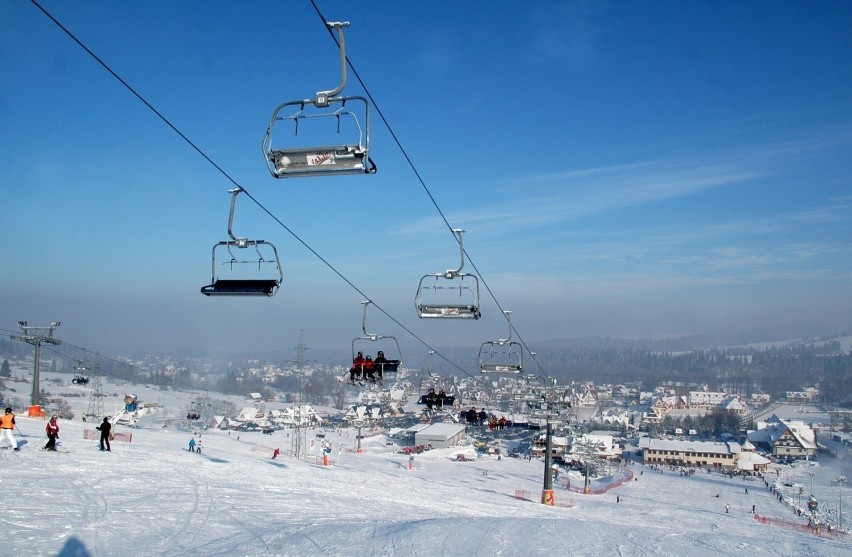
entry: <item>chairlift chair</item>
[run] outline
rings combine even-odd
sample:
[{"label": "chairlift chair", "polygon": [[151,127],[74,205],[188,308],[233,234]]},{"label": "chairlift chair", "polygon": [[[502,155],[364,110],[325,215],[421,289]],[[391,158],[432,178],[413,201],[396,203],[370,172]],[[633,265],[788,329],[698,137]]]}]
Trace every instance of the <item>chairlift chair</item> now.
[{"label": "chairlift chair", "polygon": [[[341,78],[339,85],[333,90],[317,92],[315,98],[285,102],[276,108],[271,118],[262,142],[262,147],[268,168],[274,178],[282,178],[347,174],[372,174],[376,172],[376,166],[369,156],[370,140],[370,121],[369,102],[362,96],[339,96],[346,83],[346,59],[343,27],[349,27],[349,22],[327,22],[327,26],[336,29],[339,35]],[[347,141],[316,145],[304,144],[309,142],[296,142],[300,129],[306,127],[315,133],[325,121],[336,127],[336,133],[341,134],[341,126],[346,128]],[[284,145],[273,143],[273,129],[281,122],[293,123],[292,136]],[[363,119],[363,130],[359,118]],[[324,139],[324,134],[317,138]]]},{"label": "chairlift chair", "polygon": [[415,299],[415,306],[420,318],[436,318],[477,319],[481,317],[480,308],[479,282],[476,275],[461,272],[464,265],[463,229],[453,229],[453,233],[458,237],[460,250],[461,264],[457,269],[424,275],[420,280]]},{"label": "chairlift chair", "polygon": [[508,338],[485,342],[481,345],[478,358],[479,368],[482,373],[495,373],[502,374],[507,373],[518,374],[523,372],[523,350],[521,344],[512,340],[511,311],[504,311],[509,325],[509,333]]},{"label": "chairlift chair", "polygon": [[[384,340],[393,342],[385,342],[384,344],[395,348],[397,359],[391,359],[389,357],[385,363],[374,364],[374,376],[377,381],[381,381],[386,373],[397,373],[401,360],[401,352],[399,344],[397,340],[394,336],[386,335],[380,335],[366,331],[366,324],[367,308],[371,301],[363,301],[363,310],[362,329],[364,336],[354,338],[352,342],[352,359],[354,363],[358,351],[365,352],[364,346],[370,346],[364,342],[375,343]],[[360,371],[362,378],[364,374],[363,365]]]},{"label": "chairlift chair", "polygon": [[[274,296],[283,279],[283,273],[277,250],[273,244],[262,240],[250,240],[244,237],[236,237],[232,231],[234,212],[237,197],[243,188],[228,190],[232,194],[228,227],[228,234],[231,240],[217,242],[212,249],[212,275],[211,284],[202,287],[201,292],[208,296]],[[256,265],[258,271],[272,266],[274,274],[267,273],[262,277],[253,272],[247,276],[243,276],[245,269]],[[229,269],[224,278],[217,262],[217,252],[227,252],[228,259],[220,265]],[[236,253],[253,247],[255,255],[245,258],[238,257]]]}]

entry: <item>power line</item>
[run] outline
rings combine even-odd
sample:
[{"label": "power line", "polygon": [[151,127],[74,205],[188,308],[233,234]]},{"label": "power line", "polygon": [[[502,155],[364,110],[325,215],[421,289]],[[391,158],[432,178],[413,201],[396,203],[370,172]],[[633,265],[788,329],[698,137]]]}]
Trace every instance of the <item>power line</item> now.
[{"label": "power line", "polygon": [[[35,0],[30,0],[36,7],[123,86],[210,164],[231,183],[242,190],[256,205],[306,249],[342,280],[365,299],[370,300],[377,309],[403,330],[429,350],[433,351],[446,362],[464,374],[472,378],[475,376],[446,357],[375,302],[360,288],[350,280],[274,214],[233,177],[219,165],[163,114],[159,111],[103,60],[83,43],[79,38],[52,15]],[[364,85],[354,66],[347,56],[347,62],[379,114],[383,122],[393,137],[397,145],[445,222],[452,231],[449,223],[387,120]],[[482,278],[486,289],[499,308],[503,311],[493,292]],[[521,341],[522,346],[529,351],[517,330],[512,326]],[[318,15],[323,18],[316,4],[311,0]],[[475,264],[471,260],[471,264],[479,275]],[[337,42],[332,32],[333,39]]]},{"label": "power line", "polygon": [[[452,226],[409,155],[378,104],[375,100],[352,62],[346,55],[346,60],[349,67],[364,91],[387,130],[434,207],[457,242],[461,241],[456,235]],[[466,258],[477,274],[486,290],[503,315],[506,312],[485,279],[479,271],[475,263],[466,250],[463,250]],[[335,44],[340,48],[340,44],[332,28],[326,24],[327,21],[316,4],[315,0],[310,0],[316,12]],[[510,322],[510,326],[520,340],[521,344],[526,351],[532,355],[534,354],[527,346],[516,327]],[[544,372],[539,362],[535,360],[535,364],[539,371]]]}]

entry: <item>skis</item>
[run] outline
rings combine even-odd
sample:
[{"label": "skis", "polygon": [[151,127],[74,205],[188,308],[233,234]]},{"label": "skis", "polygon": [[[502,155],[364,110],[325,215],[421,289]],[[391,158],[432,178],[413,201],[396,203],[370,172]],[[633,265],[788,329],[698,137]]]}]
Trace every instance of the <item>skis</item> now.
[{"label": "skis", "polygon": [[337,377],[337,381],[342,383],[345,382],[353,386],[357,386],[362,387],[368,384],[383,384],[382,379],[378,378],[370,379],[366,379],[350,380],[352,379],[347,380],[347,376],[349,376],[351,372],[347,371],[345,373]]}]

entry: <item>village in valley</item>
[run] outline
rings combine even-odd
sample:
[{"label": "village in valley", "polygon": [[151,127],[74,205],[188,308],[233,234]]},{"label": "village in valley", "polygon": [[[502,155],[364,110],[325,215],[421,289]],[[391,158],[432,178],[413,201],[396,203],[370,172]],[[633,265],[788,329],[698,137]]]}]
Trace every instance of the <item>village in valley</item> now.
[{"label": "village in valley", "polygon": [[[403,367],[382,381],[351,385],[336,381],[346,367],[299,363],[287,365],[251,363],[243,376],[259,379],[264,387],[241,396],[196,388],[205,379],[166,359],[122,360],[117,373],[114,362],[68,358],[57,351],[40,362],[40,405],[30,405],[34,361],[17,350],[16,357],[2,359],[2,397],[20,416],[38,420],[56,414],[62,424],[77,424],[86,440],[95,438],[88,424],[106,416],[112,421],[120,442],[131,443],[146,431],[180,432],[201,450],[213,436],[252,442],[252,451],[329,466],[348,453],[379,452],[396,455],[402,468],[439,454],[445,460],[466,463],[521,460],[551,471],[541,493],[555,490],[561,500],[616,494],[640,472],[661,471],[683,475],[704,474],[748,481],[745,489],[767,488],[790,513],[785,519],[767,518],[756,511],[753,518],[804,534],[846,539],[847,523],[843,522],[842,489],[848,475],[852,414],[846,405],[825,403],[817,386],[805,385],[777,400],[758,391],[746,396],[725,390],[710,390],[707,384],[662,383],[649,392],[640,383],[610,384],[576,380],[566,385],[522,374],[489,376],[442,376],[430,371]],[[307,384],[323,381],[336,389],[326,396],[309,395]],[[514,490],[516,499],[539,503],[539,493],[533,488]],[[276,388],[287,380],[292,390]]]}]

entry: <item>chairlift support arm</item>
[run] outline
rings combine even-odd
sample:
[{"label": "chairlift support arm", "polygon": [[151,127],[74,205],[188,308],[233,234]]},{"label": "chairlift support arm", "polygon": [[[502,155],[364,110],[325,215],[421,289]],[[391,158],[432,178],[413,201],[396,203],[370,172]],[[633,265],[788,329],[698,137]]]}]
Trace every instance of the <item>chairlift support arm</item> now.
[{"label": "chairlift support arm", "polygon": [[236,201],[238,194],[245,190],[240,187],[229,190],[227,191],[232,194],[230,206],[228,225],[228,235],[238,247],[243,248],[247,247],[248,243],[248,239],[245,237],[236,237],[232,232]]},{"label": "chairlift support arm", "polygon": [[508,322],[509,334],[506,339],[500,339],[496,342],[501,346],[507,344],[511,341],[512,337],[512,332],[511,315],[512,311],[508,310],[503,311],[506,317]]},{"label": "chairlift support arm", "polygon": [[463,237],[464,230],[459,228],[457,229],[453,229],[452,232],[458,237],[460,253],[460,264],[458,268],[454,270],[447,270],[445,273],[445,277],[449,279],[454,278],[460,274],[464,266],[465,260],[464,256]]},{"label": "chairlift support arm", "polygon": [[350,22],[325,22],[329,28],[336,29],[338,33],[340,57],[341,79],[339,85],[334,89],[326,91],[320,91],[316,93],[315,105],[319,107],[327,107],[329,104],[329,99],[334,97],[341,93],[345,86],[347,77],[346,72],[345,38],[343,28],[349,26]]}]

